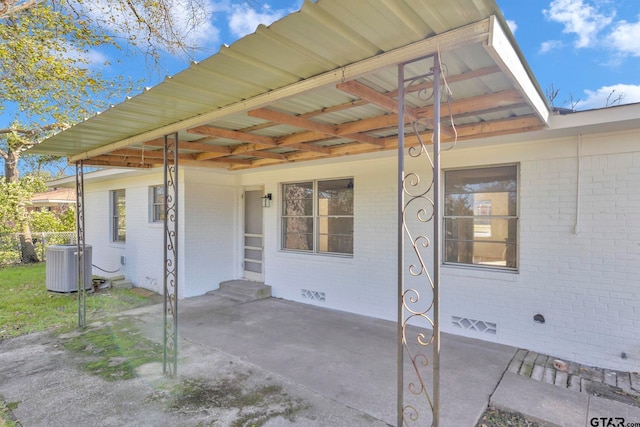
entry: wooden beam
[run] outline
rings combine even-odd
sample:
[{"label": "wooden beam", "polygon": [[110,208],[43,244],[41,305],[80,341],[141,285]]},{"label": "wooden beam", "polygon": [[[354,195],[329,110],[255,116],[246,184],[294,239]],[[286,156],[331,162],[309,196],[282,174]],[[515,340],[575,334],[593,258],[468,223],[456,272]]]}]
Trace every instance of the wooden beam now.
[{"label": "wooden beam", "polygon": [[277,146],[277,143],[274,138],[251,133],[219,128],[207,125],[203,125],[191,129],[187,129],[187,133],[206,135],[211,136],[241,141],[244,142],[260,144],[273,147]]},{"label": "wooden beam", "polygon": [[310,152],[327,155],[331,154],[331,149],[328,147],[323,147],[308,143],[298,143],[294,144],[289,144],[287,147],[296,148],[302,151]]},{"label": "wooden beam", "polygon": [[241,155],[245,153],[250,152],[256,151],[264,149],[272,148],[274,148],[270,146],[266,146],[262,144],[253,144],[247,143],[249,144],[240,144],[233,147],[232,146],[231,153],[233,155]]},{"label": "wooden beam", "polygon": [[366,146],[361,144],[344,144],[336,147],[332,147],[332,155],[329,157],[336,157],[348,155],[368,153],[372,152],[379,151],[371,148],[370,146]]},{"label": "wooden beam", "polygon": [[480,138],[484,137],[502,135],[539,129],[544,128],[547,124],[542,122],[539,117],[532,115],[528,115],[502,120],[492,121],[470,124],[463,126],[457,128],[458,132],[458,139],[467,139]]},{"label": "wooden beam", "polygon": [[212,163],[224,163],[232,165],[238,164],[239,165],[250,165],[253,161],[249,159],[241,159],[235,158],[223,157],[221,158],[210,159],[206,161]]},{"label": "wooden beam", "polygon": [[[398,114],[399,110],[399,104],[396,100],[369,87],[354,80],[350,80],[336,85],[337,88],[342,91],[358,97],[359,98],[367,101],[387,111]],[[405,114],[411,121],[415,121],[417,118],[417,112],[412,108],[408,106],[405,106]]]},{"label": "wooden beam", "polygon": [[[474,70],[470,70],[456,75],[447,76],[447,82],[450,84],[455,83],[496,73],[501,72],[500,68],[496,66],[490,66]],[[371,102],[360,99],[345,103],[302,114],[300,117],[309,118],[324,114],[332,113],[352,108],[369,104]],[[433,82],[426,82],[417,85],[413,85],[407,88],[407,92],[411,93],[423,90],[431,89],[433,86]],[[391,97],[397,96],[398,90],[396,89],[385,94],[386,96]],[[259,130],[269,126],[267,124],[261,124]]]},{"label": "wooden beam", "polygon": [[308,132],[302,132],[294,134],[281,137],[278,140],[280,146],[291,146],[302,143],[309,142],[317,141],[327,139],[327,135],[323,133],[319,132],[314,132],[310,131]]},{"label": "wooden beam", "polygon": [[335,126],[317,122],[296,116],[265,108],[260,108],[246,112],[248,116],[292,126],[307,130],[319,132],[327,135],[331,135],[335,133]]},{"label": "wooden beam", "polygon": [[[481,113],[486,113],[498,111],[514,106],[527,104],[522,104],[522,99],[518,91],[514,90],[507,90],[499,92],[452,101],[451,103],[442,103],[441,108],[444,116],[452,115],[454,119],[461,116],[472,116]],[[384,115],[342,124],[337,126],[338,134],[345,134],[353,132],[366,132],[381,129],[397,127],[398,118],[397,114],[387,114]],[[433,106],[429,106],[417,109],[416,112],[419,116],[433,116]],[[449,132],[450,136],[454,136],[452,132]]]},{"label": "wooden beam", "polygon": [[[399,111],[399,105],[396,100],[372,89],[354,80],[346,82],[337,85],[337,88],[366,100],[380,107],[397,115]],[[418,120],[420,116],[417,110],[409,106],[405,106],[405,115],[412,123]],[[441,124],[440,129],[443,134],[450,135],[454,135],[455,133],[451,127]]]},{"label": "wooden beam", "polygon": [[150,164],[143,164],[118,161],[110,160],[95,160],[95,158],[83,160],[83,164],[86,166],[111,167],[124,168],[129,168],[146,169],[154,166]]},{"label": "wooden beam", "polygon": [[[369,101],[359,99],[328,107],[302,114],[299,117],[308,119],[320,115],[333,113],[369,104]],[[490,66],[474,70],[467,71],[457,75],[452,75],[447,77],[447,82],[451,84],[496,73],[501,72],[500,68],[496,66]],[[250,132],[275,126],[279,123],[271,122],[267,122],[239,130],[243,132]],[[409,92],[416,92],[420,90],[427,90],[433,87],[433,82],[426,82],[421,84],[411,86],[406,90]],[[387,93],[386,96],[394,97],[398,94],[396,89]]]},{"label": "wooden beam", "polygon": [[346,134],[356,132],[366,132],[374,130],[395,127],[397,128],[398,124],[398,114],[387,114],[383,115],[341,124],[336,127],[339,134]]},{"label": "wooden beam", "polygon": [[105,154],[105,155],[122,157],[140,157],[143,155],[147,158],[163,158],[164,154],[163,150],[153,150],[131,149],[121,149],[117,150]]},{"label": "wooden beam", "polygon": [[[542,129],[546,125],[536,116],[529,115],[502,120],[489,121],[478,123],[474,123],[456,127],[458,140],[479,139],[493,136],[497,136],[535,130]],[[413,134],[406,134],[404,143],[408,146],[414,146],[419,144],[419,140],[417,136]],[[397,136],[385,138],[386,145],[385,149],[393,149],[397,148]],[[420,136],[427,145],[431,145],[431,132],[423,132]],[[442,138],[442,142],[452,142],[456,139],[450,137]]]},{"label": "wooden beam", "polygon": [[92,160],[108,162],[115,162],[131,164],[143,164],[152,165],[158,163],[159,158],[147,158],[143,159],[139,156],[123,156],[117,155],[106,154],[98,156],[91,159]]},{"label": "wooden beam", "polygon": [[229,164],[227,163],[216,162],[207,160],[203,161],[193,160],[181,160],[178,165],[185,166],[203,167],[222,168],[228,168]]},{"label": "wooden beam", "polygon": [[291,153],[287,155],[287,157],[288,161],[293,162],[312,160],[320,158],[325,158],[326,156],[325,155],[321,153],[307,152],[297,152],[295,153]]},{"label": "wooden beam", "polygon": [[[270,121],[289,125],[315,132],[318,132],[326,135],[335,136],[346,138],[376,146],[382,147],[384,143],[376,138],[371,137],[363,134],[354,133],[350,134],[338,134],[336,126],[326,124],[317,122],[296,116],[264,108],[253,110],[247,113],[250,117],[255,117]],[[282,140],[279,140],[280,144],[282,144]]]},{"label": "wooden beam", "polygon": [[[146,151],[141,150],[137,149],[123,149],[104,154],[103,156],[111,156],[120,158],[147,159],[164,159],[164,152],[160,150]],[[194,154],[188,153],[179,153],[177,158],[184,160],[191,160],[195,159]]]},{"label": "wooden beam", "polygon": [[[343,135],[365,132],[375,129],[380,129],[388,127],[397,126],[397,114],[388,114],[370,119],[366,119],[343,124],[337,126],[337,130],[338,134]],[[308,119],[317,116],[341,111],[352,108],[369,104],[369,101],[360,99],[328,107],[302,114],[299,117]],[[447,77],[447,82],[451,84],[485,76],[501,72],[500,68],[496,66],[490,66],[474,70],[469,71]],[[277,140],[283,145],[292,145],[296,143],[292,140],[299,137],[302,143],[325,138],[324,136],[311,132],[304,132],[286,137],[281,137]],[[250,132],[276,126],[280,123],[274,122],[266,122],[239,130],[245,132]],[[433,87],[433,82],[426,82],[421,84],[411,86],[406,90],[409,92],[416,92],[420,90],[428,90]],[[398,90],[394,90],[387,93],[386,96],[393,97],[397,95]],[[473,115],[468,113],[457,113],[457,117]],[[489,113],[497,110],[486,109],[485,113]]]},{"label": "wooden beam", "polygon": [[[454,100],[450,103],[441,103],[441,109],[443,117],[448,116],[450,113],[454,118],[459,115],[477,112],[497,107],[508,107],[523,102],[520,92],[514,89],[461,99]],[[433,116],[433,106],[429,106],[418,109],[418,114],[429,116]]]},{"label": "wooden beam", "polygon": [[285,155],[283,154],[270,152],[262,150],[254,150],[252,151],[248,151],[244,153],[243,154],[243,155],[262,158],[264,159],[268,159],[281,160],[286,161],[287,159]]},{"label": "wooden beam", "polygon": [[[182,141],[178,141],[178,149],[185,149],[203,152],[220,153],[223,155],[229,155],[231,152],[231,147],[227,146],[221,146],[206,144],[195,141],[196,142]],[[156,147],[164,147],[164,140],[153,140],[145,143],[145,145]]]},{"label": "wooden beam", "polygon": [[[541,129],[545,126],[538,117],[531,115],[508,119],[471,124],[458,127],[458,140],[463,140],[510,134],[526,131]],[[288,161],[293,162],[317,159],[319,154],[325,158],[330,158],[375,152],[380,149],[362,143],[352,143],[329,147],[321,147],[329,150],[330,154],[322,153],[300,152],[285,154]],[[281,163],[281,160],[271,159],[260,159],[248,164],[231,165],[230,170],[240,170]],[[418,136],[408,133],[404,140],[407,147],[419,145]],[[397,137],[384,138],[386,150],[397,149]],[[432,132],[424,132],[419,135],[426,144],[430,145]],[[450,137],[445,137],[442,142],[451,142],[455,139]]]}]

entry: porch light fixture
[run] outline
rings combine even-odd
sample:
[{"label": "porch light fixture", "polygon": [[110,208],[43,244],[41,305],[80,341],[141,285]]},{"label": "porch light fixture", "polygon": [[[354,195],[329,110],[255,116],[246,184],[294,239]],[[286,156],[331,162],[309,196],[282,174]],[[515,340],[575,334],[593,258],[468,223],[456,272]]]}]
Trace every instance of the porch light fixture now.
[{"label": "porch light fixture", "polygon": [[270,207],[271,205],[272,197],[272,193],[268,193],[262,197],[262,207]]}]

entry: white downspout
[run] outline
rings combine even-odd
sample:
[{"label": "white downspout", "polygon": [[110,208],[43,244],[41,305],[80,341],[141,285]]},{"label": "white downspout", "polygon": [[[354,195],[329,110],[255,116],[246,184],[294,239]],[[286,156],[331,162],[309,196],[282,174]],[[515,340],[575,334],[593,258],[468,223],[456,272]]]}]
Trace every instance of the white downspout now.
[{"label": "white downspout", "polygon": [[575,215],[574,234],[580,234],[580,220],[581,182],[582,160],[582,155],[581,151],[582,147],[582,135],[578,133],[577,148],[577,171],[576,194],[576,204]]}]

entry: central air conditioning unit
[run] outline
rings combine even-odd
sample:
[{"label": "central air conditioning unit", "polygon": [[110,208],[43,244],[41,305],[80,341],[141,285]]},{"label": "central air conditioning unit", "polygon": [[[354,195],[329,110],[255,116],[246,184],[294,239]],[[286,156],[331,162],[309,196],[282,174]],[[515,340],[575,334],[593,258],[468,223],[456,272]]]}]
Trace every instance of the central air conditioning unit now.
[{"label": "central air conditioning unit", "polygon": [[[51,245],[46,248],[46,287],[49,291],[65,293],[73,292],[78,290],[78,266],[77,262],[78,256],[78,249],[77,245]],[[92,289],[92,249],[91,245],[85,245],[84,262],[84,279],[85,289]]]}]

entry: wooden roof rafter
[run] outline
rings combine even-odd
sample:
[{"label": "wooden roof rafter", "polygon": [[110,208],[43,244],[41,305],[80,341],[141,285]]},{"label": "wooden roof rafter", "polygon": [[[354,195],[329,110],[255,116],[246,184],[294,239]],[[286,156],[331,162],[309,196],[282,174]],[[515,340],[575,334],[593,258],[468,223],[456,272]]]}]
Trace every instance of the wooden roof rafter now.
[{"label": "wooden roof rafter", "polygon": [[[392,113],[334,125],[310,119],[323,113],[318,111],[297,116],[266,108],[261,108],[248,111],[247,116],[263,119],[267,122],[251,127],[252,133],[244,129],[235,130],[206,125],[186,129],[187,133],[206,136],[195,141],[179,140],[178,145],[181,160],[197,165],[223,167],[235,170],[289,162],[308,160],[320,157],[332,157],[391,149],[397,137],[373,137],[367,133],[396,129],[398,105],[394,98],[396,91],[381,93],[354,80],[336,85],[361,99],[340,106],[342,110],[372,103]],[[515,88],[442,103],[445,123],[448,115],[465,117],[492,113],[527,105],[520,94]],[[108,162],[112,165],[131,164],[157,165],[164,154],[158,149],[164,145],[164,137],[143,143],[143,149],[121,149],[108,153],[109,157],[99,156],[94,159],[100,162]],[[487,135],[494,135],[512,132],[509,121],[499,120],[457,127],[457,137],[461,139],[469,138],[469,128]],[[305,129],[301,132],[278,137],[270,137],[253,132],[279,124]],[[408,120],[433,115],[433,106],[409,108]],[[331,141],[336,138],[349,140],[353,143],[339,143],[334,146],[317,145],[324,141]],[[231,139],[239,143],[230,145],[215,145],[218,139]],[[288,148],[293,152],[282,153],[269,151],[279,147]],[[481,74],[495,72],[494,66],[482,70]],[[446,136],[452,141],[455,133],[449,132]],[[145,152],[144,147],[153,148]],[[324,112],[332,112],[328,107]]]},{"label": "wooden roof rafter", "polygon": [[291,115],[274,110],[265,108],[252,110],[247,112],[248,116],[292,126],[330,136],[341,137],[357,141],[382,148],[383,143],[377,139],[361,133],[353,133],[342,135],[338,132],[336,126],[322,123],[297,116]]}]

